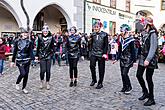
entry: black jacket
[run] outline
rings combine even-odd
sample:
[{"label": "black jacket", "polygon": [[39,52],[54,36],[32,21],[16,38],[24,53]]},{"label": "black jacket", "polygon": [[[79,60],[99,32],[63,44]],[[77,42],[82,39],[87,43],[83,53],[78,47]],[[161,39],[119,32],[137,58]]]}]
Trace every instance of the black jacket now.
[{"label": "black jacket", "polygon": [[71,58],[79,58],[80,56],[81,41],[81,40],[80,36],[76,35],[72,35],[68,37],[67,40],[66,45],[66,49],[68,53],[68,57]]},{"label": "black jacket", "polygon": [[103,54],[107,54],[108,48],[108,34],[102,31],[98,33],[95,32],[91,34],[91,39],[92,37],[91,43],[92,41],[92,46],[91,55],[99,57],[102,57]]},{"label": "black jacket", "polygon": [[54,45],[55,41],[53,37],[50,35],[49,35],[45,37],[43,35],[39,37],[38,38],[38,43],[36,56],[40,57],[38,58],[42,60],[51,59],[51,57],[53,53],[55,50],[55,46]]},{"label": "black jacket", "polygon": [[151,30],[147,33],[149,34],[147,34],[142,37],[142,41],[141,54],[139,60],[139,65],[144,66],[144,61],[146,60],[150,62],[148,68],[157,69],[158,67],[158,41],[157,32],[156,34],[155,30]]},{"label": "black jacket", "polygon": [[129,37],[125,39],[121,38],[121,41],[119,47],[118,59],[120,59],[120,66],[123,67],[132,67],[134,62],[136,61],[135,58],[135,51],[134,40],[132,36],[129,36]]},{"label": "black jacket", "polygon": [[13,53],[12,62],[15,62],[16,60],[16,65],[19,66],[23,65],[30,64],[30,61],[35,59],[34,57],[33,50],[33,46],[32,42],[28,39],[17,39],[14,44],[14,48]]}]

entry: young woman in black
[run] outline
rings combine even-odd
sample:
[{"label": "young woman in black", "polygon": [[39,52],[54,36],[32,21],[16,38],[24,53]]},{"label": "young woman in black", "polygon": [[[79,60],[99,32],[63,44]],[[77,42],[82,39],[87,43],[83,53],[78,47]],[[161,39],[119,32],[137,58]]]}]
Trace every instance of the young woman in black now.
[{"label": "young woman in black", "polygon": [[68,53],[69,69],[70,77],[71,81],[69,86],[71,87],[73,86],[77,86],[78,70],[77,66],[80,55],[81,41],[81,39],[79,35],[76,35],[77,30],[76,27],[71,27],[70,32],[70,34],[68,38],[67,39],[66,48],[68,49],[66,49]]},{"label": "young woman in black", "polygon": [[27,32],[23,32],[20,37],[20,38],[17,39],[14,44],[14,48],[12,60],[11,66],[13,66],[16,61],[16,65],[19,69],[20,75],[19,75],[17,80],[16,83],[16,89],[18,90],[20,89],[19,86],[20,83],[23,78],[23,84],[22,91],[26,94],[29,92],[25,89],[27,84],[29,71],[30,66],[31,62],[31,60],[34,60],[35,59],[33,53],[33,46],[32,42],[28,39],[28,34]]},{"label": "young woman in black", "polygon": [[[158,56],[157,52],[158,46],[158,38],[157,31],[154,26],[153,23],[153,19],[149,17],[147,17],[143,23],[144,23],[144,27],[147,33],[147,34],[142,37],[142,41],[141,54],[139,60],[138,68],[137,71],[137,75],[136,75],[140,85],[142,89],[143,95],[138,99],[141,100],[146,100],[144,99],[148,98],[147,102],[144,103],[144,106],[150,106],[155,104],[154,95],[154,86],[153,82],[152,77],[154,73],[154,70],[158,68],[158,60],[157,62]],[[148,85],[148,90],[147,88],[144,81],[143,76],[145,69],[146,71],[146,78]]]},{"label": "young woman in black", "polygon": [[35,58],[40,60],[40,77],[41,83],[40,88],[42,89],[44,86],[44,78],[46,72],[46,89],[49,90],[50,88],[50,83],[49,85],[51,73],[51,59],[54,52],[54,47],[55,47],[54,45],[55,41],[51,34],[49,30],[49,27],[46,25],[44,25],[42,32],[42,36],[40,36],[38,37],[38,41],[37,41],[38,43],[36,56],[38,56]]}]

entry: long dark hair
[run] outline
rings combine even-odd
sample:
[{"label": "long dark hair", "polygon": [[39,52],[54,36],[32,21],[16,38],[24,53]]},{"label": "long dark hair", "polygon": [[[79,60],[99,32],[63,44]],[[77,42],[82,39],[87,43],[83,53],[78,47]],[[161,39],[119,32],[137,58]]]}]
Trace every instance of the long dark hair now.
[{"label": "long dark hair", "polygon": [[149,31],[154,30],[158,37],[158,32],[155,26],[153,25],[151,25],[147,24],[147,28],[149,25],[150,30],[149,28]]}]

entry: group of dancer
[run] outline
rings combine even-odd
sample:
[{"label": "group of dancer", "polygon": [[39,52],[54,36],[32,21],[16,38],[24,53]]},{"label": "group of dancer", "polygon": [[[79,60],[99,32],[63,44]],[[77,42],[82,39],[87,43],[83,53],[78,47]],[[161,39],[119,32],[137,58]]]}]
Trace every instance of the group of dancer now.
[{"label": "group of dancer", "polygon": [[[42,32],[42,36],[38,37],[37,54],[34,56],[31,42],[28,38],[28,32],[26,31],[22,32],[21,37],[15,41],[14,46],[13,56],[11,65],[14,66],[15,62],[19,69],[20,74],[16,82],[16,90],[20,90],[19,84],[23,78],[23,85],[22,90],[26,95],[28,92],[26,89],[26,85],[27,83],[30,65],[31,60],[39,60],[40,64],[40,76],[41,84],[40,88],[46,87],[49,91],[50,87],[51,65],[51,56],[55,51],[54,47],[55,41],[52,36],[49,30],[49,26],[44,26]],[[146,106],[154,105],[155,103],[153,89],[154,91],[154,86],[152,78],[154,70],[158,68],[157,61],[157,51],[158,45],[157,38],[158,34],[153,24],[153,18],[147,17],[143,23],[145,34],[143,35],[142,40],[141,54],[140,54],[137,72],[137,78],[142,89],[143,95],[138,99],[140,100],[149,99],[143,104]],[[96,22],[94,26],[94,31],[89,37],[89,42],[91,42],[92,47],[91,51],[90,62],[90,66],[92,81],[90,86],[94,86],[97,83],[96,89],[100,89],[103,87],[103,83],[105,71],[105,62],[107,58],[108,44],[108,34],[102,31],[101,30],[102,26],[102,22]],[[119,47],[117,60],[113,61],[114,64],[120,59],[120,67],[123,86],[120,92],[122,92],[126,94],[130,94],[132,90],[131,82],[128,74],[130,69],[136,61],[135,49],[134,42],[134,38],[129,34],[130,28],[126,25],[122,25],[120,29],[121,33],[121,37]],[[70,28],[70,34],[67,39],[66,46],[66,50],[68,54],[69,67],[70,79],[69,87],[77,86],[78,70],[77,66],[81,53],[80,49],[81,47],[81,37],[77,34],[77,30],[74,26]],[[145,84],[145,82],[143,78],[143,74],[146,69],[146,78],[148,85],[148,90]],[[98,62],[99,80],[97,80],[96,73],[96,62]],[[46,83],[44,80],[45,74],[46,72]]]}]

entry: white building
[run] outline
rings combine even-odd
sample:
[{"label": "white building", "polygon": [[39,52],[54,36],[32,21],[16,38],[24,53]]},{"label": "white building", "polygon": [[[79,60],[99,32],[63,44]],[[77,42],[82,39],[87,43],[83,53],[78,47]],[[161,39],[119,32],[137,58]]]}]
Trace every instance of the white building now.
[{"label": "white building", "polygon": [[[23,0],[23,4],[27,13],[29,17],[29,27],[35,31],[41,31],[42,29],[43,24],[46,22],[49,26],[52,33],[67,29],[73,25],[77,27],[82,31],[83,19],[83,2],[80,0]],[[27,18],[21,7],[21,0],[0,0],[0,31],[1,35],[3,34],[10,35],[9,31],[10,32],[12,33],[19,32],[20,32],[19,28],[27,28]]]},{"label": "white building", "polygon": [[[87,32],[88,34],[92,32],[92,26],[95,21],[100,20],[104,26],[103,31],[113,35],[113,34],[118,33],[121,25],[125,23],[130,25],[134,31],[135,24],[134,22],[137,14],[142,12],[145,16],[152,16],[154,19],[154,24],[158,29],[162,27],[165,22],[164,20],[165,16],[165,0],[22,0],[26,11],[29,17],[29,27],[35,31],[41,31],[42,27],[45,22],[49,25],[51,32],[54,33],[70,28],[71,26],[75,26],[82,32]],[[9,35],[18,32],[20,32],[20,28],[27,28],[27,18],[24,12],[21,7],[21,0],[0,0],[0,31],[1,35]]]},{"label": "white building", "polygon": [[134,27],[135,13],[131,13],[131,4],[130,0],[86,0],[85,7],[85,32],[89,33],[88,34],[92,32],[92,27],[95,22],[99,20],[100,21],[103,23],[103,31],[104,31],[112,35],[113,35],[119,32],[120,28],[120,26],[123,24],[129,24],[133,31],[134,29]]}]

